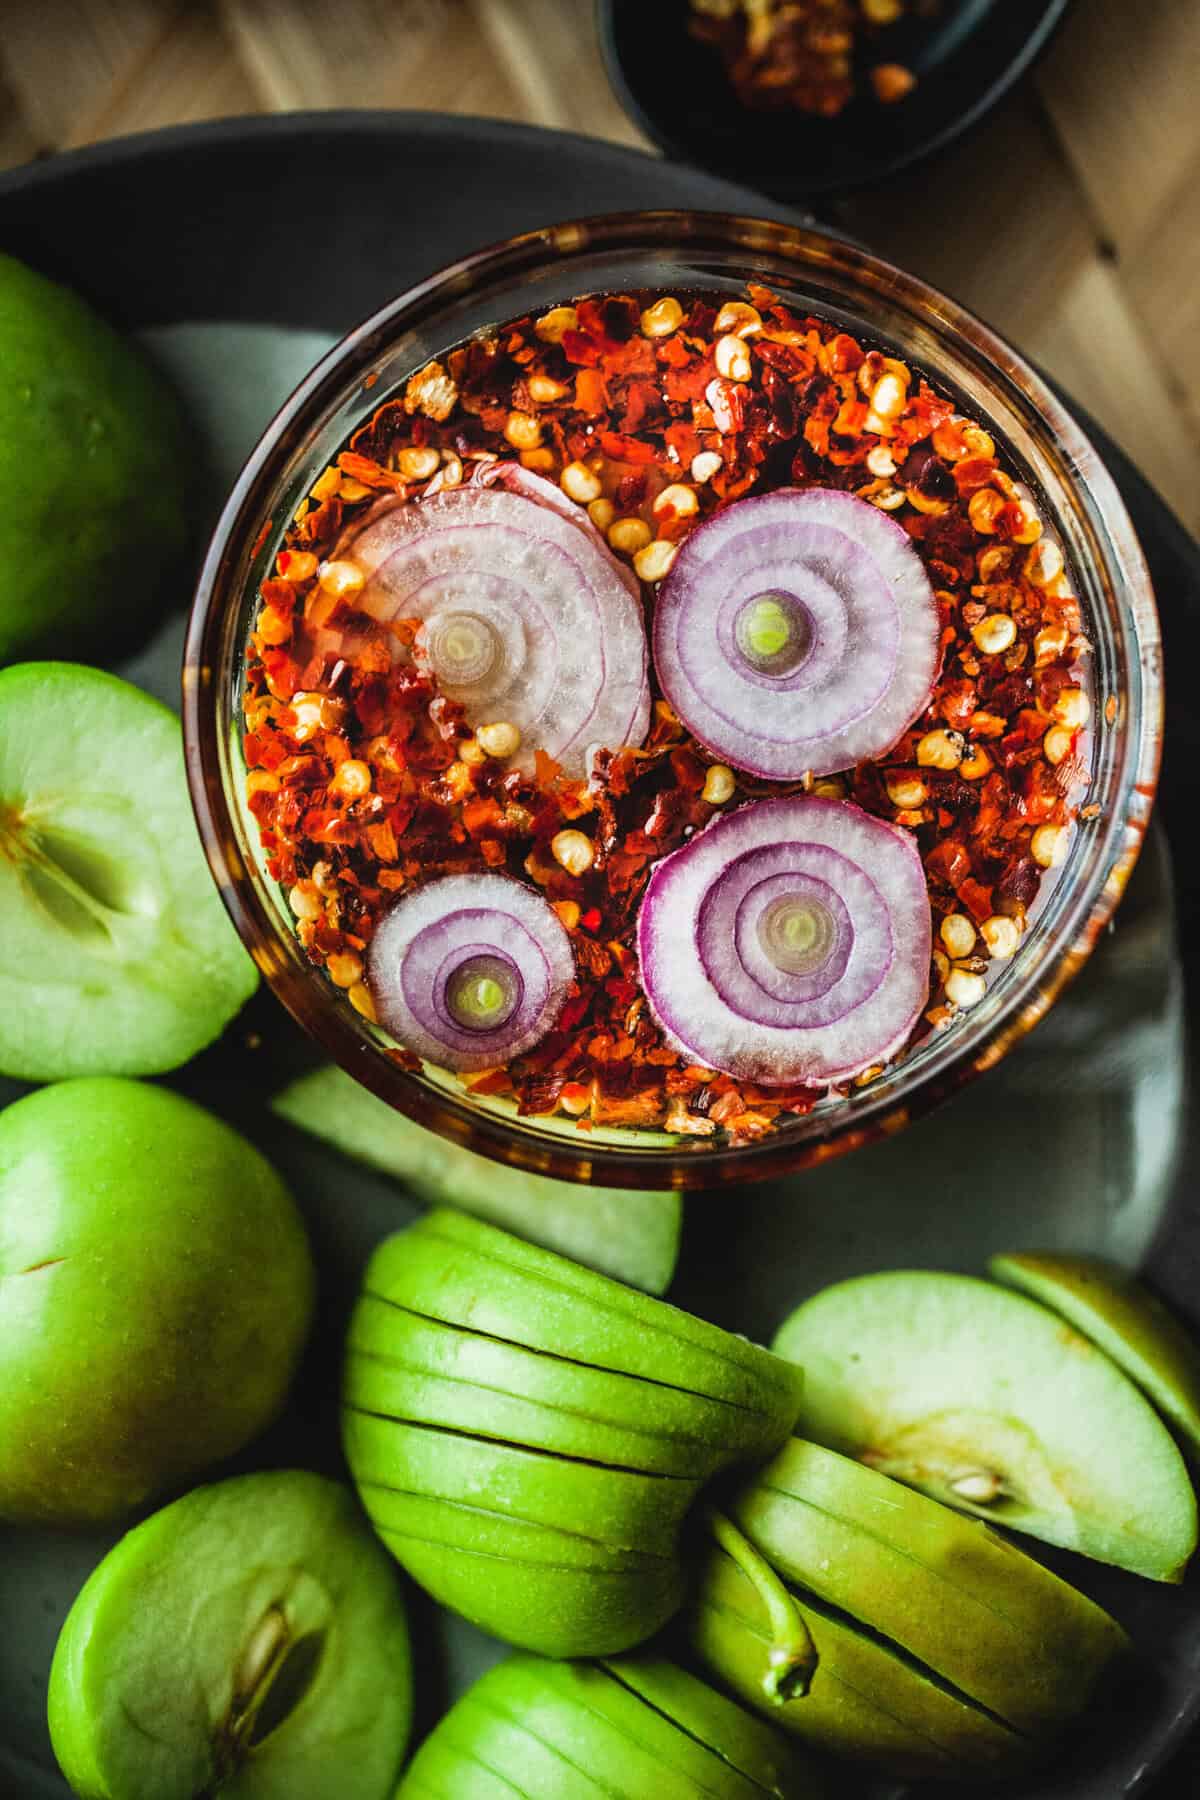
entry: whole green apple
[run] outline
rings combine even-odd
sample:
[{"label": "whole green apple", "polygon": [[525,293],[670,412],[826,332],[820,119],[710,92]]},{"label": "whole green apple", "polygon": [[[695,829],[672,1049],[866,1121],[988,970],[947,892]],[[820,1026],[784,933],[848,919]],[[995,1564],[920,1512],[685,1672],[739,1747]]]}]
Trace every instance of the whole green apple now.
[{"label": "whole green apple", "polygon": [[0,1114],[0,1519],[71,1526],[110,1521],[237,1450],[268,1423],[282,1404],[308,1329],[314,1297],[314,1273],[305,1230],[286,1187],[261,1155],[229,1126],[166,1089],[103,1076],[66,1082],[31,1093]]}]

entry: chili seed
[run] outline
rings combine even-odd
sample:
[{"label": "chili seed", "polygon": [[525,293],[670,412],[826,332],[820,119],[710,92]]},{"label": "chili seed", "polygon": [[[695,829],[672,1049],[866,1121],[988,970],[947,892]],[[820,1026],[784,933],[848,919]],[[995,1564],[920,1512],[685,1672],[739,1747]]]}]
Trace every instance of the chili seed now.
[{"label": "chili seed", "polygon": [[746,337],[762,331],[762,317],[756,308],[744,302],[727,302],[718,313],[712,330],[719,335],[731,334],[740,337]]},{"label": "chili seed", "polygon": [[896,418],[903,412],[907,399],[907,388],[895,372],[890,371],[881,377],[872,390],[870,398],[872,410],[881,418],[889,421]]},{"label": "chili seed", "polygon": [[581,911],[579,904],[573,900],[563,900],[554,903],[554,908],[566,930],[574,930],[579,922]]},{"label": "chili seed", "polygon": [[288,895],[289,907],[298,919],[313,922],[321,918],[323,913],[322,903],[313,883],[309,881],[302,881],[293,886]]},{"label": "chili seed", "polygon": [[920,779],[914,776],[894,776],[886,779],[886,790],[893,805],[902,810],[916,810],[924,805],[928,797],[926,786]]},{"label": "chili seed", "polygon": [[1053,540],[1043,537],[1030,549],[1024,563],[1024,575],[1034,586],[1043,589],[1051,585],[1064,570],[1064,559],[1060,548]]},{"label": "chili seed", "polygon": [[285,551],[281,553],[278,559],[278,572],[280,577],[294,583],[306,581],[316,574],[318,566],[318,558],[310,552]]},{"label": "chili seed", "polygon": [[615,519],[607,530],[607,541],[614,550],[632,555],[647,546],[652,540],[653,534],[650,527],[643,519],[632,515]]},{"label": "chili seed", "polygon": [[588,514],[591,521],[596,528],[602,532],[607,532],[615,517],[615,508],[611,500],[606,497],[602,497],[591,502],[588,506]]},{"label": "chili seed", "polygon": [[1061,723],[1073,729],[1078,729],[1086,725],[1090,717],[1091,707],[1087,693],[1081,687],[1066,687],[1061,690],[1053,707],[1053,715]]},{"label": "chili seed", "polygon": [[1036,661],[1040,663],[1056,661],[1063,653],[1069,640],[1069,634],[1065,625],[1055,625],[1042,628],[1034,637],[1034,646]]},{"label": "chili seed", "polygon": [[345,989],[350,989],[361,981],[363,969],[361,958],[352,951],[332,954],[328,958],[326,964],[327,973],[336,986]]},{"label": "chili seed", "polygon": [[538,404],[552,404],[565,398],[570,391],[567,386],[543,374],[536,374],[529,379],[528,388],[531,399]]},{"label": "chili seed", "polygon": [[945,981],[945,990],[947,999],[958,1008],[967,1009],[978,1003],[986,994],[986,983],[982,975],[952,967]]},{"label": "chili seed", "polygon": [[515,724],[507,721],[499,721],[478,727],[476,734],[477,743],[487,757],[499,760],[510,758],[519,749],[521,742],[521,732]]},{"label": "chili seed", "polygon": [[375,1006],[369,989],[365,983],[358,981],[348,989],[348,997],[351,1004],[358,1013],[370,1022],[374,1022],[376,1018]]},{"label": "chili seed", "polygon": [[1071,751],[1075,734],[1068,726],[1061,724],[1054,724],[1047,731],[1042,741],[1043,752],[1048,762],[1053,766],[1057,766],[1063,762]]},{"label": "chili seed", "polygon": [[664,539],[656,539],[634,554],[633,558],[634,568],[640,579],[646,582],[662,581],[672,566],[678,551],[678,545]]},{"label": "chili seed", "polygon": [[970,955],[975,946],[976,938],[975,928],[969,917],[961,913],[952,913],[942,920],[940,928],[940,937],[949,956],[956,960]]},{"label": "chili seed", "polygon": [[581,504],[589,504],[602,496],[602,483],[600,478],[586,463],[577,460],[566,464],[559,478],[560,485],[569,498]]},{"label": "chili seed", "polygon": [[997,528],[997,521],[1006,504],[1004,496],[994,488],[986,487],[977,490],[972,494],[968,506],[969,520],[974,529],[984,535],[994,534]]},{"label": "chili seed", "polygon": [[735,790],[735,778],[732,771],[726,765],[712,764],[707,771],[701,797],[709,805],[722,805],[731,798]]},{"label": "chili seed", "polygon": [[402,450],[397,457],[397,470],[406,480],[419,481],[427,480],[433,476],[439,467],[440,458],[437,450],[431,447],[415,447]]},{"label": "chili seed", "polygon": [[536,449],[541,444],[542,428],[540,421],[531,415],[518,411],[509,412],[504,428],[504,436],[513,447],[522,450]]},{"label": "chili seed", "polygon": [[348,759],[339,765],[329,783],[330,791],[342,798],[353,800],[362,798],[372,790],[372,771],[367,763],[357,759]]},{"label": "chili seed", "polygon": [[1031,839],[1030,850],[1035,861],[1043,868],[1059,867],[1065,861],[1068,847],[1068,833],[1066,827],[1051,825],[1042,825],[1035,830]]},{"label": "chili seed", "polygon": [[932,953],[932,963],[940,981],[944,983],[950,971],[950,961],[944,951],[935,947]]},{"label": "chili seed", "polygon": [[889,484],[878,491],[873,493],[867,493],[866,497],[878,508],[887,512],[898,511],[905,503],[906,497],[903,490]]},{"label": "chili seed", "polygon": [[640,324],[643,334],[650,338],[660,338],[672,335],[683,321],[683,310],[678,300],[670,296],[665,296],[641,312]]},{"label": "chili seed", "polygon": [[555,458],[553,452],[545,447],[520,451],[520,461],[523,467],[548,476],[555,468]]},{"label": "chili seed", "polygon": [[338,597],[347,597],[361,591],[365,584],[365,573],[352,561],[341,559],[322,564],[318,583],[323,590]]},{"label": "chili seed", "polygon": [[463,463],[456,453],[443,451],[443,464],[440,480],[442,489],[454,488],[462,482],[463,476]]},{"label": "chili seed", "polygon": [[483,765],[487,759],[486,753],[476,738],[469,738],[464,740],[460,740],[456,747],[458,759],[470,767],[478,767]]},{"label": "chili seed", "polygon": [[987,615],[972,628],[971,635],[978,649],[985,655],[999,654],[1010,649],[1017,636],[1016,622],[1008,615],[1003,613],[992,613]]},{"label": "chili seed", "polygon": [[714,451],[702,451],[693,458],[690,467],[690,472],[694,480],[702,485],[711,480],[723,465],[723,459],[720,454]]},{"label": "chili seed", "polygon": [[1006,960],[1014,954],[1021,940],[1019,929],[1013,918],[998,914],[987,918],[980,926],[980,933],[992,959],[997,961]]},{"label": "chili seed", "polygon": [[550,848],[555,860],[569,873],[575,876],[582,876],[590,869],[594,860],[594,849],[591,841],[583,832],[573,829],[566,829],[557,833],[551,840]]},{"label": "chili seed", "polygon": [[673,483],[662,490],[654,501],[652,510],[659,516],[670,513],[678,517],[690,516],[698,512],[699,502],[694,489],[682,483]]},{"label": "chili seed", "polygon": [[535,327],[536,336],[544,342],[555,344],[561,343],[564,333],[578,329],[578,314],[574,307],[560,306],[551,309],[536,322]]},{"label": "chili seed", "polygon": [[341,471],[332,465],[327,467],[310,489],[310,496],[319,503],[331,498],[337,491],[341,480]]},{"label": "chili seed", "polygon": [[990,757],[981,745],[970,745],[967,752],[959,766],[958,773],[967,780],[977,780],[986,775],[992,766]]},{"label": "chili seed", "polygon": [[752,360],[749,350],[742,338],[728,333],[717,340],[714,352],[714,360],[718,375],[725,379],[740,383],[750,380],[752,372]]},{"label": "chili seed", "polygon": [[963,756],[963,741],[958,734],[938,729],[926,734],[917,744],[917,761],[922,765],[948,771],[958,768]]},{"label": "chili seed", "polygon": [[880,479],[887,479],[896,473],[897,465],[889,447],[881,444],[871,450],[866,459],[866,466],[870,473]]}]

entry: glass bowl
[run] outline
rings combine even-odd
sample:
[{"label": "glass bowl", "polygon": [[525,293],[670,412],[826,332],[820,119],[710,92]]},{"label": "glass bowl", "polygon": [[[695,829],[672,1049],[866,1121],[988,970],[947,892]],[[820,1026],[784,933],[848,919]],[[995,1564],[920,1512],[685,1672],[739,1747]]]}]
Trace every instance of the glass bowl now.
[{"label": "glass bowl", "polygon": [[[275,993],[326,1052],[379,1097],[424,1125],[499,1160],[563,1178],[637,1188],[709,1186],[784,1174],[892,1132],[1001,1058],[1040,1018],[1085,959],[1116,906],[1145,834],[1158,772],[1162,715],[1160,636],[1148,571],[1117,489],[1077,422],[1034,371],[979,320],[933,288],[853,245],[813,230],[725,215],[658,212],[609,216],[550,227],[481,251],[413,287],[348,334],[316,367],[271,423],[243,470],[221,517],[203,567],[189,628],[184,671],[184,731],[191,792],[210,865],[237,929]],[[313,481],[368,412],[426,361],[469,336],[524,312],[564,303],[590,291],[740,292],[748,278],[765,282],[789,301],[919,365],[1002,445],[1062,545],[1094,638],[1089,814],[1073,832],[1070,854],[1012,958],[976,1007],[921,1043],[875,1082],[785,1121],[764,1138],[737,1146],[599,1126],[583,1132],[569,1118],[518,1118],[510,1102],[467,1095],[452,1074],[400,1068],[383,1033],[356,1012],[308,960],[293,932],[284,892],[267,875],[244,794],[239,675],[256,594],[287,521]]]}]

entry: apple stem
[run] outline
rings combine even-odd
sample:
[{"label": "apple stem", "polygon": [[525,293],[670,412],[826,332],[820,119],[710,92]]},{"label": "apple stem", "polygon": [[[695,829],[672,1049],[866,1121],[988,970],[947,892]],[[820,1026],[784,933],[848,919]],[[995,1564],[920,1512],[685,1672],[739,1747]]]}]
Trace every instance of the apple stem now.
[{"label": "apple stem", "polygon": [[756,1590],[768,1615],[773,1641],[768,1653],[768,1670],[763,1680],[764,1692],[775,1705],[808,1695],[819,1660],[815,1642],[794,1598],[778,1574],[739,1528],[724,1514],[712,1507],[705,1514],[715,1542],[733,1559]]}]

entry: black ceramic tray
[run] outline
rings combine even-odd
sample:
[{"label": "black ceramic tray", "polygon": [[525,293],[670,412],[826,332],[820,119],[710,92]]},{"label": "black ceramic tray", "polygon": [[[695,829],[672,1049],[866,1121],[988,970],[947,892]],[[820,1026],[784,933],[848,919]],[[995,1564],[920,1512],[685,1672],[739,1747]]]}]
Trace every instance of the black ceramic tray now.
[{"label": "black ceramic tray", "polygon": [[[0,246],[77,286],[162,358],[185,391],[211,466],[212,507],[274,407],[333,337],[418,276],[485,242],[556,219],[617,208],[679,206],[763,213],[770,204],[716,180],[595,142],[505,125],[415,115],[320,114],[183,129],[76,153],[0,178]],[[1183,1052],[1185,986],[1194,985],[1197,899],[1194,822],[1187,811],[1200,722],[1178,678],[1169,719],[1163,814],[1172,841],[1155,832],[1115,927],[1071,991],[1005,1064],[902,1136],[790,1181],[736,1196],[688,1198],[684,1260],[674,1297],[762,1338],[807,1291],[848,1273],[908,1263],[978,1271],[990,1250],[1034,1242],[1103,1250],[1147,1267],[1152,1280],[1200,1326],[1200,1226],[1190,1206],[1198,1149]],[[229,1115],[260,1141],[291,1177],[311,1226],[324,1279],[318,1335],[287,1418],[237,1466],[300,1462],[336,1471],[336,1346],[346,1305],[369,1246],[415,1210],[399,1189],[320,1150],[269,1116],[265,1098],[312,1053],[271,997],[261,994],[218,1046],[181,1074],[177,1085]],[[1136,1635],[1140,1672],[1046,1775],[1005,1800],[1105,1800],[1175,1791],[1158,1779],[1200,1711],[1200,1580],[1170,1591],[1061,1556],[1055,1563],[1109,1605]],[[79,1585],[111,1539],[0,1530],[0,1795],[6,1800],[63,1800],[44,1726],[45,1680],[56,1631]],[[1200,553],[1118,451],[1105,446],[1152,563],[1163,610],[1168,666],[1184,671],[1200,658]],[[424,1723],[501,1648],[414,1598]],[[122,670],[175,702],[183,610]],[[862,1790],[846,1776],[838,1800],[857,1800]],[[301,277],[297,238],[314,247]]]}]

